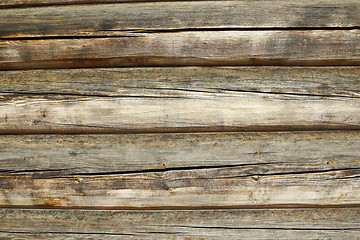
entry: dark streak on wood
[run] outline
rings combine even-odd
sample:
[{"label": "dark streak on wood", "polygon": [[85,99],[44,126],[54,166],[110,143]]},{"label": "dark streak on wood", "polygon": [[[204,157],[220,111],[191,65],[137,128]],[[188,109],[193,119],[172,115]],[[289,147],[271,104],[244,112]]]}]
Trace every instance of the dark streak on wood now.
[{"label": "dark streak on wood", "polygon": [[0,17],[0,37],[9,38],[17,37],[66,36],[105,36],[122,34],[123,31],[135,32],[146,32],[169,31],[204,29],[233,29],[276,28],[329,28],[360,28],[360,19],[358,14],[360,7],[359,1],[353,0],[348,0],[340,2],[332,0],[323,1],[319,0],[286,1],[280,0],[265,1],[261,0],[243,0],[241,1],[200,1],[148,2],[125,4],[106,4],[70,6],[43,7],[24,9],[12,9],[2,10]]},{"label": "dark streak on wood", "polygon": [[132,37],[121,37],[85,39],[35,40],[0,41],[0,52],[3,56],[0,60],[0,69],[70,68],[93,67],[101,67],[158,66],[214,65],[292,65],[305,66],[360,65],[359,57],[360,51],[358,30],[345,31],[339,30],[335,31],[228,31],[215,34],[209,31],[199,32],[164,33],[134,33]]}]

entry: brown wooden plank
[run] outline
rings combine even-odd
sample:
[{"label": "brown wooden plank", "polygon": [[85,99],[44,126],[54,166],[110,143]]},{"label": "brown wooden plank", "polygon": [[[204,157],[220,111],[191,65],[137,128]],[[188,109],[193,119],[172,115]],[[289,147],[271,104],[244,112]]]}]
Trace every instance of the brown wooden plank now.
[{"label": "brown wooden plank", "polygon": [[0,93],[27,94],[48,94],[109,96],[139,96],[174,97],[178,96],[191,97],[197,92],[220,93],[224,91],[235,91],[308,95],[314,95],[332,97],[360,97],[359,85],[360,67],[265,67],[187,67],[165,68],[127,68],[93,69],[47,70],[0,71]]},{"label": "brown wooden plank", "polygon": [[133,208],[179,208],[272,206],[276,205],[359,205],[360,170],[359,161],[359,131],[349,132],[278,133],[190,134],[142,135],[70,136],[1,136],[3,170],[0,179],[0,206],[88,207]]},{"label": "brown wooden plank", "polygon": [[0,175],[0,206],[7,206],[68,207],[119,208],[185,208],[273,206],[289,205],[294,206],[318,206],[359,205],[360,194],[358,190],[360,186],[359,176],[360,172],[359,168],[323,171],[295,172],[285,172],[280,169],[273,173],[264,173],[268,167],[259,165],[259,167],[250,166],[232,167],[206,168],[186,170],[155,171],[142,173],[111,173],[96,175],[78,175],[58,177],[34,177],[31,173],[18,175],[6,174]]},{"label": "brown wooden plank", "polygon": [[287,28],[291,27],[306,28],[333,27],[347,27],[351,28],[360,26],[360,3],[356,0],[337,1],[333,0],[308,0],[294,1],[274,0],[270,1],[262,0],[244,0],[240,1],[188,1],[135,3],[68,6],[45,7],[18,9],[2,9],[0,16],[0,38],[26,37],[59,36],[94,36],[125,35],[129,32],[161,30],[208,29],[267,28]]},{"label": "brown wooden plank", "polygon": [[176,68],[166,69],[109,69],[49,71],[3,72],[1,74],[3,92],[1,94],[0,117],[0,134],[17,133],[98,133],[155,132],[220,131],[249,131],[341,129],[359,129],[360,117],[358,81],[358,68],[298,68]]},{"label": "brown wooden plank", "polygon": [[0,136],[0,153],[1,171],[5,174],[19,174],[29,172],[35,177],[51,177],[81,174],[105,174],[112,172],[164,171],[178,169],[206,168],[237,167],[244,165],[252,172],[266,173],[289,172],[326,171],[360,167],[360,131],[333,131],[331,132],[301,132],[257,133],[223,133],[179,134],[81,135],[56,135]]},{"label": "brown wooden plank", "polygon": [[77,210],[51,210],[1,209],[0,214],[2,221],[0,228],[0,239],[13,239],[17,237],[27,239],[135,239],[219,239],[225,237],[229,239],[251,239],[358,239],[359,225],[359,208],[307,208],[305,209],[249,209],[215,210],[204,210],[192,211],[186,210],[178,211],[174,210],[168,211],[163,210],[157,211],[99,211]]},{"label": "brown wooden plank", "polygon": [[39,40],[17,40],[12,41],[6,40],[0,41],[0,69],[54,68],[98,67],[121,66],[165,66],[188,65],[358,65],[360,61],[360,37],[359,30],[343,31],[344,30],[330,31],[235,31],[215,32],[207,31],[164,33],[135,33],[126,37],[83,39]]}]

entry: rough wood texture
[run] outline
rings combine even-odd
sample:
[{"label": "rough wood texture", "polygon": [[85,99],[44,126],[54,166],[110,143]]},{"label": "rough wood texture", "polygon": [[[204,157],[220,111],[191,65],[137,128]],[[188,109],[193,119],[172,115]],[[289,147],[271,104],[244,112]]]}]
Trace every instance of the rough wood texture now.
[{"label": "rough wood texture", "polygon": [[0,71],[0,93],[27,94],[50,94],[100,96],[139,96],[170,97],[183,96],[191,97],[201,92],[208,93],[215,93],[223,91],[255,92],[262,93],[311,95],[329,97],[360,97],[360,89],[359,85],[360,67],[194,67],[154,68],[127,68],[93,69],[47,70]]},{"label": "rough wood texture", "polygon": [[265,68],[191,68],[169,69],[110,69],[8,72],[1,72],[2,85],[0,108],[0,133],[107,133],[130,132],[171,132],[204,131],[305,130],[332,129],[360,129],[360,105],[358,81],[359,68]]},{"label": "rough wood texture", "polygon": [[360,27],[360,2],[356,0],[337,1],[333,0],[324,1],[320,0],[285,1],[281,0],[269,1],[262,1],[244,0],[242,1],[169,2],[92,5],[46,7],[40,8],[17,9],[1,10],[0,19],[0,37],[4,38],[11,37],[74,36],[126,35],[127,31],[131,32],[161,30],[202,29],[214,29],[255,28],[298,27],[302,28],[311,27]]},{"label": "rough wood texture", "polygon": [[268,133],[214,133],[192,134],[152,134],[108,135],[42,135],[20,136],[0,136],[0,161],[2,165],[1,170],[4,174],[33,173],[33,177],[50,177],[79,174],[102,174],[121,172],[125,173],[147,171],[168,171],[176,169],[189,170],[193,168],[216,168],[246,165],[254,173],[265,174],[274,173],[279,171],[288,172],[325,171],[360,167],[360,131],[332,132],[290,132]]},{"label": "rough wood texture", "polygon": [[360,204],[359,182],[360,136],[358,131],[352,132],[284,133],[184,134],[80,136],[1,136],[1,144],[5,147],[0,160],[5,164],[0,179],[0,204],[4,206],[98,207],[195,207],[222,207],[260,205],[286,205],[290,204],[319,205]]},{"label": "rough wood texture", "polygon": [[359,168],[340,170],[297,172],[286,172],[278,170],[278,172],[261,174],[268,166],[254,166],[226,167],[207,169],[157,171],[141,173],[112,173],[94,176],[83,175],[73,176],[36,178],[31,174],[18,176],[9,174],[1,175],[0,180],[1,191],[0,196],[0,206],[72,207],[141,208],[196,208],[209,207],[213,208],[224,207],[237,207],[285,205],[296,206],[302,205],[319,206],[329,206],[342,204],[347,204],[359,206],[360,202],[360,183],[359,178],[360,172]]},{"label": "rough wood texture", "polygon": [[359,208],[340,208],[306,209],[246,209],[235,210],[165,211],[98,211],[76,210],[43,210],[1,209],[0,214],[2,221],[0,228],[0,239],[14,239],[14,237],[22,237],[28,239],[137,239],[226,239],[232,239],[258,239],[354,239],[358,239],[360,227],[360,213]]},{"label": "rough wood texture", "polygon": [[[112,0],[2,0],[0,4],[0,71],[0,89],[0,134],[59,133],[139,133],[164,132],[160,134],[84,135],[0,135],[0,239],[124,239],[224,239],[338,239],[359,239],[360,225],[360,92],[359,88],[360,62],[360,4],[358,0],[302,0],[298,1],[274,0],[142,2],[131,0],[108,4]],[[272,65],[272,67],[209,67],[221,65]],[[289,132],[214,133],[221,131],[269,131],[284,130]],[[133,66],[150,68],[86,69],[92,67],[129,67]],[[293,132],[288,130],[336,130],[343,131]],[[30,70],[28,69],[85,68],[72,70]],[[215,131],[213,133],[185,133],[190,131]],[[156,68],[156,66],[184,66],[175,68]],[[289,65],[293,67],[277,67],[273,65]]]},{"label": "rough wood texture", "polygon": [[[161,1],[165,2],[168,0],[160,0],[162,1],[154,0],[1,0],[0,3],[0,8],[20,8],[31,7],[59,5],[64,5],[85,4],[91,4],[112,3],[120,3],[149,2],[161,2]],[[173,1],[182,1],[180,0],[170,0]],[[197,1],[201,1],[203,0],[199,0]]]},{"label": "rough wood texture", "polygon": [[338,30],[334,31],[322,30],[320,31],[216,31],[209,31],[157,33],[132,33],[127,36],[110,38],[33,40],[0,40],[0,69],[54,68],[98,67],[121,66],[164,66],[187,65],[360,65],[360,30]]}]

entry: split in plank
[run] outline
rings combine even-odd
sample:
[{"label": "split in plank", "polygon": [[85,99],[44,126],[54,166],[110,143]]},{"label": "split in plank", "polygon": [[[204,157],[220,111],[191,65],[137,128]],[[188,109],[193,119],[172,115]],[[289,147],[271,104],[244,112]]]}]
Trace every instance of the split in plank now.
[{"label": "split in plank", "polygon": [[126,66],[166,66],[189,65],[360,65],[360,30],[336,30],[302,31],[295,31],[207,31],[160,33],[132,33],[127,36],[110,38],[70,39],[24,40],[0,40],[0,69],[66,68]]},{"label": "split in plank", "polygon": [[79,174],[98,175],[113,173],[135,173],[156,171],[186,170],[206,168],[213,169],[224,167],[243,167],[250,174],[268,174],[282,172],[293,172],[326,171],[353,168],[360,168],[360,131],[335,131],[323,132],[284,132],[262,133],[222,133],[180,134],[136,134],[96,135],[26,135],[0,136],[0,160],[2,164],[1,171],[5,174],[14,174],[31,173],[33,177],[49,177],[70,176]]},{"label": "split in plank", "polygon": [[344,132],[255,133],[199,134],[120,135],[72,136],[1,136],[1,143],[4,148],[1,161],[6,165],[0,177],[0,205],[6,206],[90,207],[132,208],[141,207],[153,208],[170,207],[231,207],[282,205],[323,205],[360,204],[359,181],[360,172],[359,131]]},{"label": "split in plank", "polygon": [[271,67],[266,66],[250,67],[188,67],[160,68],[156,67],[148,68],[120,68],[40,70],[6,71],[0,71],[0,93],[49,95],[53,94],[87,96],[119,97],[123,96],[164,97],[195,97],[201,93],[244,92],[256,92],[266,94],[288,94],[330,97],[343,97],[360,98],[360,67]]},{"label": "split in plank", "polygon": [[252,239],[344,239],[357,240],[360,228],[359,220],[360,216],[360,208],[306,208],[304,209],[247,209],[180,211],[173,210],[169,211],[164,210],[156,211],[94,211],[82,210],[0,209],[0,215],[2,222],[0,229],[0,237],[5,240],[19,237],[29,239],[121,239],[182,239],[186,238],[197,239],[220,239],[225,237],[229,239]]}]

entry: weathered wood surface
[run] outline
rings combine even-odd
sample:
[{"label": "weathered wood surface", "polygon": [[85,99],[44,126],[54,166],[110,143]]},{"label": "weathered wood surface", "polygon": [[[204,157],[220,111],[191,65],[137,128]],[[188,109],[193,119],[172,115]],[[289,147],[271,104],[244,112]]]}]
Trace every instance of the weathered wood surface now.
[{"label": "weathered wood surface", "polygon": [[150,171],[190,170],[194,168],[205,168],[238,167],[242,166],[253,174],[269,174],[279,172],[291,172],[326,171],[356,168],[360,168],[360,131],[333,131],[329,132],[287,132],[265,133],[213,133],[191,134],[151,134],[107,135],[50,135],[0,136],[0,153],[1,171],[5,174],[33,173],[33,177],[49,177],[85,174],[129,173],[133,172]]},{"label": "weathered wood surface", "polygon": [[259,166],[249,166],[209,168],[182,170],[156,171],[133,173],[107,173],[96,175],[76,174],[72,176],[46,177],[38,177],[30,172],[17,175],[4,173],[0,177],[0,206],[8,206],[87,207],[134,208],[168,208],[237,207],[286,205],[297,206],[324,206],[351,204],[356,205],[360,204],[359,182],[360,168],[339,169],[320,171],[300,171],[288,172],[278,169],[271,171],[271,166],[259,164]]},{"label": "weathered wood surface", "polygon": [[[135,3],[131,0],[116,3],[92,5],[96,1],[78,0],[3,0],[0,4],[0,70],[9,70],[102,67],[217,65],[285,65],[313,67],[196,67],[5,71],[0,72],[0,134],[54,133],[125,133],[211,131],[337,130],[360,130],[360,101],[359,88],[360,62],[360,2],[353,0],[337,1],[303,0],[293,2],[280,0],[266,1],[188,1]],[[0,238],[55,239],[170,239],[217,239],[222,238],[241,239],[359,239],[360,225],[360,131],[322,131],[312,132],[184,133],[101,135],[0,135]]]},{"label": "weathered wood surface", "polygon": [[225,238],[230,239],[340,239],[359,239],[360,221],[360,213],[359,208],[328,208],[312,209],[307,208],[303,209],[251,209],[180,211],[173,210],[169,211],[164,210],[158,211],[99,211],[77,210],[49,210],[1,209],[0,214],[2,221],[0,228],[0,239],[12,239],[19,237],[30,239],[137,239],[221,239]]},{"label": "weathered wood surface", "polygon": [[71,136],[1,136],[1,144],[3,148],[1,161],[4,167],[0,176],[0,206],[96,207],[129,208],[136,207],[200,207],[223,207],[265,205],[323,205],[360,204],[360,195],[359,132],[349,132],[277,133],[189,134],[139,135]]},{"label": "weathered wood surface", "polygon": [[94,36],[125,35],[129,32],[161,30],[206,29],[262,28],[273,28],[280,27],[285,28],[298,27],[302,28],[337,27],[360,27],[360,3],[356,0],[337,1],[333,0],[314,0],[290,1],[278,0],[270,1],[256,0],[241,0],[243,1],[167,2],[118,4],[63,6],[0,10],[0,38],[58,36]]},{"label": "weathered wood surface", "polygon": [[0,40],[0,69],[56,68],[97,67],[124,66],[165,66],[188,65],[360,65],[360,30],[335,30],[303,31],[298,30],[294,31],[195,31],[159,33],[130,33],[126,36],[107,38],[27,40]]},{"label": "weathered wood surface", "polygon": [[216,131],[293,130],[344,129],[360,129],[360,104],[358,84],[359,68],[188,68],[170,69],[160,68],[158,69],[109,69],[9,72],[2,72],[1,76],[0,133],[98,133],[155,132]]},{"label": "weathered wood surface", "polygon": [[134,96],[175,97],[180,96],[191,97],[198,92],[213,93],[224,91],[239,91],[249,92],[309,95],[333,97],[360,97],[360,67],[264,67],[207,67],[145,68],[121,68],[54,70],[0,71],[0,93],[27,94],[45,95],[50,94],[100,96],[112,96],[116,97],[125,96]]},{"label": "weathered wood surface", "polygon": [[[0,3],[0,8],[19,8],[44,6],[61,5],[87,4],[91,4],[112,3],[126,3],[143,2],[141,3],[148,2],[161,2],[161,1],[165,2],[169,0],[160,0],[162,1],[154,0],[1,0]],[[174,1],[182,1],[180,0],[171,0]],[[204,1],[202,0],[197,0],[200,1]]]}]

